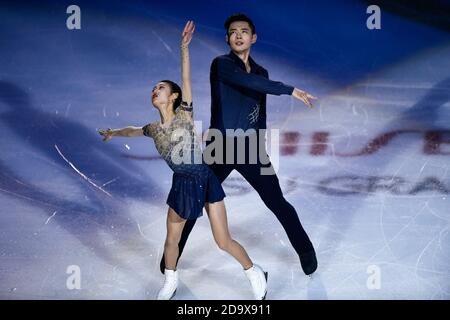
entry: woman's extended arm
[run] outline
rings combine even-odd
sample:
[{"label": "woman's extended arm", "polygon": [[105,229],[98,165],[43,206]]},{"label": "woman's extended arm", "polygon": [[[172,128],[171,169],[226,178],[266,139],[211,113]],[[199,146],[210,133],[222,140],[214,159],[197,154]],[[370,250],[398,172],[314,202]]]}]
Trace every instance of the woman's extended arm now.
[{"label": "woman's extended arm", "polygon": [[104,136],[103,141],[107,141],[111,139],[113,136],[130,137],[140,136],[144,135],[143,132],[142,127],[140,127],[128,126],[123,128],[117,129],[113,129],[109,128],[106,130],[100,130],[99,133],[100,135]]},{"label": "woman's extended arm", "polygon": [[192,92],[190,74],[190,64],[189,49],[188,47],[193,35],[195,28],[193,21],[188,21],[185,26],[182,35],[181,46],[182,82],[182,101],[186,101],[189,106],[192,101]]}]

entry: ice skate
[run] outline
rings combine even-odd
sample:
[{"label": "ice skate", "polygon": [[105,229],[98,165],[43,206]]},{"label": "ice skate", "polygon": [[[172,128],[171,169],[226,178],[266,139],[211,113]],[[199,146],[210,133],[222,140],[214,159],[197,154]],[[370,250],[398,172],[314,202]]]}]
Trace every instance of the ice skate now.
[{"label": "ice skate", "polygon": [[313,250],[308,252],[301,255],[300,256],[300,260],[302,268],[305,274],[311,277],[312,275],[316,270],[318,265],[316,255],[314,249]]},{"label": "ice skate", "polygon": [[159,291],[157,296],[157,300],[171,300],[175,295],[178,284],[178,275],[177,271],[165,269],[164,273],[165,275],[165,279],[163,287]]},{"label": "ice skate", "polygon": [[265,300],[267,292],[267,281],[268,273],[263,271],[261,267],[257,265],[254,264],[252,267],[244,271],[251,284],[254,296],[256,300]]}]

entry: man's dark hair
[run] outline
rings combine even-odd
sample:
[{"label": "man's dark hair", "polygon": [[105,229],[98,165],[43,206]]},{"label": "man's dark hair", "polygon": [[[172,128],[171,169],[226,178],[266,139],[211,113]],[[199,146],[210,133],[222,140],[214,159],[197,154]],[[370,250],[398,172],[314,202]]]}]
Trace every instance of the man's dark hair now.
[{"label": "man's dark hair", "polygon": [[243,21],[248,23],[250,27],[252,34],[254,34],[256,33],[256,29],[254,24],[252,20],[247,16],[245,14],[239,13],[237,13],[232,15],[227,18],[224,24],[227,34],[228,36],[228,30],[231,24],[232,23],[238,21]]},{"label": "man's dark hair", "polygon": [[163,82],[169,84],[171,90],[171,94],[176,93],[178,93],[178,95],[173,105],[173,110],[175,111],[181,103],[182,101],[182,91],[178,84],[170,80],[162,80],[159,82]]}]

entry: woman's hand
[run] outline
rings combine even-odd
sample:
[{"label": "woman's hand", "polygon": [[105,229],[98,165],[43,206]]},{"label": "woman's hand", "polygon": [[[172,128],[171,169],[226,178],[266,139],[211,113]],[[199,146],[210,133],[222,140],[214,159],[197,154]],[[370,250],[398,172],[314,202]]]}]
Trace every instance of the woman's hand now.
[{"label": "woman's hand", "polygon": [[313,107],[311,100],[313,99],[317,99],[317,97],[311,95],[306,92],[301,90],[297,88],[296,87],[292,93],[292,96],[297,99],[301,101],[305,104],[310,108],[314,108]]},{"label": "woman's hand", "polygon": [[99,130],[99,134],[103,136],[104,136],[103,141],[105,141],[105,142],[111,139],[114,135],[114,130],[113,130],[110,128],[106,129],[108,130]]},{"label": "woman's hand", "polygon": [[195,29],[195,26],[193,21],[188,21],[186,24],[182,33],[181,47],[187,47],[192,39],[193,33]]}]

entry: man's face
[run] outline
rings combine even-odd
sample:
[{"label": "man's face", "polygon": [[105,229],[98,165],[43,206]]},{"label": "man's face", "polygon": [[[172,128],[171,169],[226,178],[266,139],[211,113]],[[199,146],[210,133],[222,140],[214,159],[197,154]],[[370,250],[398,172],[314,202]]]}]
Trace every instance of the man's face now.
[{"label": "man's face", "polygon": [[228,35],[226,36],[226,40],[230,46],[233,51],[239,53],[248,50],[256,41],[256,34],[252,34],[250,26],[248,22],[242,21],[235,21],[230,24],[228,31]]}]

